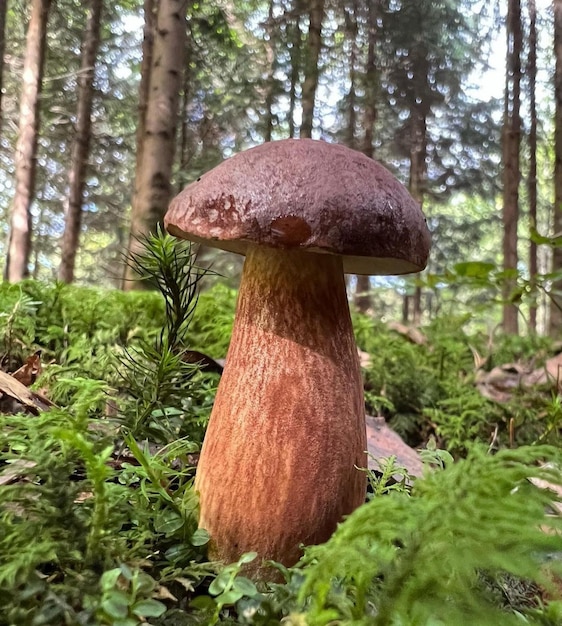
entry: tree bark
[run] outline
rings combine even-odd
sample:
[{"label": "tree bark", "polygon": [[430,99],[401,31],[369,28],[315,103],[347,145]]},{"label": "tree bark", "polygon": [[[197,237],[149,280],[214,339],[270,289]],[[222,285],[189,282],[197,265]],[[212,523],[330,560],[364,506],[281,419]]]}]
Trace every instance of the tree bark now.
[{"label": "tree bark", "polygon": [[[136,191],[132,208],[131,227],[128,254],[137,253],[142,249],[138,238],[155,230],[162,220],[172,193],[171,180],[178,116],[179,99],[185,62],[185,56],[187,32],[186,20],[187,0],[160,0],[158,7],[156,28],[143,142],[140,158],[136,173]],[[124,284],[125,289],[137,288],[141,286],[131,268],[127,267]]]},{"label": "tree bark", "polygon": [[357,105],[357,65],[358,47],[357,0],[352,0],[351,5],[345,9],[345,30],[350,42],[349,67],[349,76],[350,86],[347,98],[347,117],[346,144],[351,148],[356,149],[356,143],[357,117],[356,111]]},{"label": "tree bark", "polygon": [[322,44],[322,25],[324,14],[324,0],[311,0],[310,4],[309,13],[308,47],[304,80],[302,87],[302,122],[300,130],[300,138],[311,138],[314,119],[314,107],[319,75],[319,69],[318,65]]},{"label": "tree bark", "polygon": [[[427,168],[426,162],[427,148],[427,113],[422,105],[420,106],[415,105],[411,111],[411,138],[409,190],[411,194],[419,203],[421,208],[423,206],[425,191]],[[422,291],[420,286],[416,285],[412,300],[412,321],[414,325],[419,325],[421,321],[422,311]]]},{"label": "tree bark", "polygon": [[367,18],[366,22],[368,31],[367,34],[367,55],[365,73],[365,85],[364,128],[364,134],[362,150],[369,158],[374,158],[373,136],[374,138],[374,127],[377,116],[376,101],[377,103],[377,73],[375,53],[376,48],[377,28],[377,16],[379,4],[379,0],[370,0],[367,5]]},{"label": "tree bark", "polygon": [[[554,177],[554,196],[553,229],[555,234],[559,235],[562,231],[562,0],[553,0],[554,16],[554,49],[556,62],[555,67],[555,154]],[[562,280],[554,282],[550,313],[550,323],[549,328],[551,336],[558,336],[562,327],[562,295],[558,295],[562,292]],[[562,271],[562,248],[554,248],[552,264],[553,271]]]},{"label": "tree bark", "polygon": [[2,119],[2,98],[3,76],[3,63],[5,48],[5,34],[8,0],[0,0],[0,131],[1,133]]},{"label": "tree bark", "polygon": [[44,65],[47,23],[51,0],[32,0],[30,20],[28,25],[23,73],[23,84],[20,102],[19,131],[15,155],[15,194],[10,217],[10,232],[6,270],[5,274],[8,281],[17,282],[30,275],[28,267],[31,249],[31,234],[32,226],[30,209],[35,190],[36,153],[40,120],[40,112],[39,99],[41,90]]},{"label": "tree bark", "polygon": [[520,0],[509,0],[506,30],[507,49],[506,62],[506,78],[503,135],[503,225],[504,229],[503,244],[504,270],[508,273],[504,283],[503,329],[505,333],[518,334],[518,310],[513,301],[516,278],[508,275],[517,271],[518,256],[517,247],[517,232],[519,213],[519,194],[520,172],[519,158],[521,121],[520,116],[521,56],[522,42],[521,11]]},{"label": "tree bark", "polygon": [[266,85],[265,110],[265,122],[264,141],[268,142],[272,140],[274,120],[273,106],[275,95],[275,72],[276,66],[274,36],[274,0],[270,0],[269,5],[268,16],[266,26],[266,30],[268,37],[266,44],[267,61],[268,71]]},{"label": "tree bark", "polygon": [[[156,19],[155,5],[158,0],[144,0],[143,4],[144,26],[143,30],[142,57],[140,71],[140,79],[138,95],[138,102],[136,138],[135,173],[135,178],[131,200],[132,212],[137,203],[138,189],[140,179],[139,174],[141,165],[146,123],[146,115],[149,97],[150,81],[153,60]],[[128,270],[128,264],[124,262],[121,286],[127,288],[126,278]],[[130,245],[130,230],[129,232],[128,248]]]},{"label": "tree bark", "polygon": [[[529,134],[529,170],[527,183],[529,200],[529,219],[531,226],[536,227],[537,221],[537,118],[536,95],[537,53],[536,0],[528,0],[529,26],[529,47],[527,67],[529,98],[530,125]],[[530,283],[533,290],[533,298],[536,291],[536,278],[538,271],[537,244],[530,240],[529,253],[529,265]],[[537,305],[534,299],[530,305],[529,322],[530,331],[534,333],[537,329]]]},{"label": "tree bark", "polygon": [[[294,21],[288,22],[287,29],[290,34],[290,59],[291,65],[290,78],[288,119],[289,127],[289,137],[292,138],[296,137],[295,116],[295,112],[297,100],[297,87],[300,79],[301,65],[302,38],[300,26],[301,16],[301,4],[300,0],[294,0]],[[286,13],[286,15],[290,21],[291,17]]]},{"label": "tree bark", "polygon": [[143,6],[144,20],[143,41],[142,46],[141,77],[139,87],[138,119],[136,137],[136,171],[138,171],[141,161],[143,142],[145,133],[146,117],[149,96],[150,82],[154,45],[154,33],[156,25],[155,6],[156,0],[144,0]]},{"label": "tree bark", "polygon": [[75,262],[79,241],[82,218],[83,198],[86,172],[88,164],[91,136],[91,117],[94,88],[95,65],[99,46],[103,0],[91,0],[90,9],[83,41],[81,56],[81,67],[78,79],[78,96],[76,125],[72,148],[71,167],[69,174],[69,192],[65,208],[66,219],[61,252],[61,261],[59,269],[59,280],[70,284],[74,279]]},{"label": "tree bark", "polygon": [[[363,153],[370,158],[374,158],[374,148],[373,144],[374,128],[377,116],[376,101],[377,83],[375,49],[377,33],[377,27],[376,23],[378,6],[378,1],[372,0],[367,4],[367,16],[366,20],[367,32],[367,56],[365,70],[365,100],[363,116],[363,123],[364,131],[361,148]],[[354,302],[359,311],[365,313],[371,308],[372,304],[370,278],[366,276],[357,276],[356,291]]]},{"label": "tree bark", "polygon": [[184,188],[188,181],[187,171],[190,160],[192,158],[195,148],[190,138],[192,137],[192,126],[189,111],[190,105],[192,101],[191,86],[192,74],[190,66],[190,60],[193,54],[193,50],[191,46],[191,38],[188,37],[186,43],[186,60],[183,77],[183,85],[181,97],[180,115],[181,119],[180,124],[180,137],[179,170],[176,182],[176,188],[178,193]]}]

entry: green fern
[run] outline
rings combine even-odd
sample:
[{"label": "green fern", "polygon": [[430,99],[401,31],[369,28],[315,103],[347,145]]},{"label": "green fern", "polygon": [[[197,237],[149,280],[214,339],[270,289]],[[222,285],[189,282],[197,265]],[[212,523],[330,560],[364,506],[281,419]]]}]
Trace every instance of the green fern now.
[{"label": "green fern", "polygon": [[[475,449],[467,459],[428,474],[414,485],[411,496],[397,492],[374,499],[353,513],[325,545],[308,549],[302,564],[305,581],[299,596],[310,626],[318,626],[330,623],[381,626],[415,625],[426,626],[539,624],[530,611],[524,620],[514,612],[500,608],[482,579],[483,573],[493,580],[505,574],[547,585],[544,564],[561,550],[560,531],[562,527],[560,518],[545,518],[545,512],[554,497],[552,492],[535,487],[529,479],[542,478],[559,485],[562,481],[560,471],[537,465],[547,457],[559,460],[559,452],[545,448],[526,448],[514,451],[504,450],[493,457]],[[547,524],[552,532],[544,532]]]}]

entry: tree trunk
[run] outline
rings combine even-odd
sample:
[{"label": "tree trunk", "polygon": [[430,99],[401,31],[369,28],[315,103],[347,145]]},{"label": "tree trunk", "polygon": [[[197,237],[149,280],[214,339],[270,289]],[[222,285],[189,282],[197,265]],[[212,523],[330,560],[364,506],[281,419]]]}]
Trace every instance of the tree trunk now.
[{"label": "tree trunk", "polygon": [[[150,89],[150,80],[153,60],[156,23],[156,17],[155,6],[158,0],[144,0],[143,5],[144,26],[143,30],[142,57],[140,71],[140,79],[138,95],[138,104],[136,138],[135,173],[135,178],[131,200],[132,214],[137,203],[138,189],[140,181],[139,173],[141,166],[146,124],[146,118]],[[129,286],[126,277],[129,270],[126,262],[123,267],[122,286],[125,290]],[[129,233],[128,248],[131,244],[130,233]]]},{"label": "tree trunk", "polygon": [[265,122],[264,141],[268,142],[272,140],[273,127],[274,119],[273,106],[275,95],[275,73],[276,65],[274,35],[274,0],[270,0],[266,28],[268,35],[268,39],[266,43],[267,60],[268,72],[266,84],[265,111]]},{"label": "tree trunk", "polygon": [[34,194],[37,144],[40,119],[39,97],[41,90],[45,55],[46,29],[51,0],[32,0],[30,20],[28,25],[23,73],[23,83],[20,103],[19,132],[15,155],[15,194],[11,212],[10,232],[6,270],[6,278],[11,282],[17,282],[28,276],[29,272],[28,266],[31,249],[31,216],[30,209]]},{"label": "tree trunk", "polygon": [[[156,0],[144,0],[143,6],[144,20],[142,51],[141,71],[138,98],[139,96],[138,113],[138,119],[136,137],[136,171],[138,171],[141,161],[143,142],[145,134],[146,116],[149,96],[150,82],[150,77],[152,66],[154,43],[154,33],[156,25],[155,6]],[[134,192],[136,195],[136,188]]]},{"label": "tree trunk", "polygon": [[[414,106],[411,112],[412,123],[411,130],[410,165],[409,188],[410,193],[419,203],[422,208],[425,193],[426,169],[427,137],[426,112],[422,106]],[[420,325],[422,313],[421,307],[422,301],[421,287],[416,285],[412,300],[412,322],[416,325]]]},{"label": "tree trunk", "polygon": [[[376,19],[377,7],[375,0],[371,0],[367,6],[367,56],[365,70],[365,101],[363,117],[364,133],[362,143],[362,152],[370,158],[374,158],[374,148],[373,143],[374,127],[377,115],[376,104],[377,79],[376,75],[375,50],[377,32]],[[370,280],[368,276],[357,276],[356,291],[354,302],[359,311],[365,313],[371,308],[372,304]]]},{"label": "tree trunk", "polygon": [[356,137],[357,117],[356,113],[357,103],[357,66],[358,46],[357,1],[353,0],[350,6],[345,9],[345,28],[346,34],[350,42],[349,69],[349,76],[350,86],[347,98],[347,118],[346,143],[351,149],[356,149]]},{"label": "tree trunk", "polygon": [[76,256],[79,243],[82,215],[83,196],[91,136],[91,117],[94,88],[93,84],[95,72],[95,67],[100,37],[101,19],[103,0],[91,0],[90,9],[84,37],[81,55],[81,67],[78,79],[78,96],[76,126],[72,147],[71,166],[69,177],[69,193],[66,203],[65,211],[66,215],[65,228],[62,242],[61,261],[59,269],[59,280],[68,283],[73,282]]},{"label": "tree trunk", "polygon": [[[530,124],[529,135],[529,171],[528,176],[529,218],[531,226],[536,227],[537,221],[537,121],[536,98],[537,50],[536,5],[535,0],[528,0],[529,22],[529,47],[527,69],[528,80]],[[529,265],[530,283],[533,290],[533,298],[535,297],[536,287],[536,276],[538,272],[537,249],[537,244],[530,240],[529,253]],[[529,322],[530,331],[535,333],[537,329],[537,305],[534,299],[530,305]]]},{"label": "tree trunk", "polygon": [[[186,19],[187,5],[186,0],[160,0],[158,8],[156,29],[144,134],[140,159],[136,173],[136,191],[132,208],[131,227],[128,254],[137,253],[143,248],[137,239],[155,230],[162,220],[172,193],[171,180],[178,116],[179,99],[185,62],[187,32]],[[125,276],[124,289],[132,289],[140,286],[133,271],[128,266]]]},{"label": "tree trunk", "polygon": [[[562,0],[553,0],[554,16],[554,47],[556,63],[555,70],[555,151],[554,182],[554,198],[553,229],[556,236],[562,232]],[[554,282],[550,313],[550,335],[559,336],[562,326],[562,280]],[[553,271],[562,271],[562,248],[553,248]]]},{"label": "tree trunk", "polygon": [[3,63],[5,47],[5,32],[8,0],[1,0],[0,3],[0,130],[1,132],[2,118],[2,98],[3,76]]},{"label": "tree trunk", "polygon": [[521,56],[522,40],[521,15],[520,0],[509,0],[506,30],[507,47],[506,66],[506,78],[503,135],[503,225],[504,229],[503,244],[504,270],[508,273],[504,285],[503,328],[506,333],[518,334],[518,309],[512,302],[517,279],[508,275],[517,271],[518,256],[517,249],[517,231],[519,211],[519,193],[520,171],[519,159],[521,122],[520,117]]},{"label": "tree trunk", "polygon": [[306,63],[305,75],[302,87],[302,122],[300,130],[300,138],[311,138],[314,119],[314,107],[319,75],[319,69],[318,65],[322,43],[322,25],[324,14],[324,0],[311,0],[309,7],[309,18],[308,47]]},{"label": "tree trunk", "polygon": [[375,50],[377,34],[377,17],[379,0],[369,0],[367,7],[367,18],[366,22],[368,31],[367,36],[368,40],[366,65],[365,72],[365,96],[364,119],[363,123],[364,127],[364,134],[362,151],[372,159],[374,156],[373,140],[374,134],[374,126],[376,121],[377,115],[376,103],[377,99],[377,70],[376,65]]},{"label": "tree trunk", "polygon": [[[290,77],[289,100],[288,122],[289,124],[289,137],[293,139],[296,135],[295,120],[294,118],[297,100],[297,88],[300,78],[301,66],[302,36],[300,27],[301,15],[301,4],[300,0],[295,0],[293,12],[294,14],[294,21],[288,22],[287,29],[290,34],[290,42],[291,44],[289,53],[291,66]],[[286,17],[292,18],[286,12]]]},{"label": "tree trunk", "polygon": [[[181,96],[180,117],[180,138],[179,169],[176,184],[176,188],[178,193],[183,189],[188,182],[188,166],[196,148],[193,144],[192,135],[193,130],[189,110],[192,99],[191,86],[192,74],[190,64],[193,56],[192,37],[188,36],[186,39],[186,49],[185,53],[186,57],[183,75],[183,84]],[[188,5],[191,7],[191,0]]]},{"label": "tree trunk", "polygon": [[402,323],[406,325],[409,321],[410,315],[409,316],[410,310],[410,302],[411,296],[410,296],[406,293],[405,293],[402,300]]}]

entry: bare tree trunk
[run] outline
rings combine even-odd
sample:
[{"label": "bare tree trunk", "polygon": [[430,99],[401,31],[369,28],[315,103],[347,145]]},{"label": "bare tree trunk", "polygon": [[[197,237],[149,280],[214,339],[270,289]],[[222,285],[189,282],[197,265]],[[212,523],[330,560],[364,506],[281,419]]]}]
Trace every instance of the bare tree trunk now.
[{"label": "bare tree trunk", "polygon": [[177,192],[179,193],[187,183],[187,171],[189,163],[195,149],[190,139],[192,132],[192,125],[189,116],[189,108],[192,101],[190,87],[192,78],[189,61],[192,55],[191,40],[188,38],[186,53],[187,61],[184,70],[183,85],[181,97],[180,117],[181,115],[180,137],[179,170],[176,183]]},{"label": "bare tree trunk", "polygon": [[[409,190],[411,194],[419,203],[421,208],[423,207],[426,179],[427,130],[426,121],[426,112],[423,108],[423,103],[421,107],[415,106],[411,112],[412,120],[411,134],[410,165]],[[422,294],[420,285],[416,285],[412,301],[412,322],[416,325],[420,324],[422,313]]]},{"label": "bare tree trunk", "polygon": [[[154,34],[156,26],[155,3],[158,0],[144,0],[143,6],[144,20],[143,41],[142,45],[141,78],[139,86],[139,90],[138,119],[136,137],[136,171],[138,171],[141,161],[143,142],[145,134],[146,116],[148,104],[150,84],[150,78],[152,66],[154,46]],[[136,188],[134,193],[136,196]]]},{"label": "bare tree trunk", "polygon": [[[559,235],[562,231],[562,0],[553,0],[554,16],[554,47],[556,63],[555,74],[555,155],[554,178],[554,196],[553,229],[555,234]],[[550,310],[550,334],[558,337],[562,327],[562,280],[554,282],[552,300]],[[562,271],[562,248],[553,248],[553,271]]]},{"label": "bare tree trunk", "polygon": [[352,0],[349,7],[344,10],[345,20],[345,30],[351,46],[349,60],[349,76],[350,86],[347,98],[348,120],[347,122],[346,143],[350,148],[355,149],[356,145],[357,115],[356,116],[357,98],[357,65],[358,47],[357,0]]},{"label": "bare tree trunk", "polygon": [[[187,0],[160,0],[158,10],[145,128],[140,161],[136,174],[136,192],[132,209],[131,227],[128,254],[137,252],[141,249],[138,237],[154,231],[163,218],[172,192],[171,180],[178,116],[179,99],[185,62],[187,30],[186,22]],[[125,277],[124,289],[131,289],[140,286],[132,271],[128,267]]]},{"label": "bare tree trunk", "polygon": [[264,139],[267,143],[272,140],[273,126],[274,119],[273,106],[275,95],[275,72],[276,64],[274,34],[274,0],[270,0],[266,27],[266,31],[269,37],[266,43],[267,59],[268,71],[266,87],[265,108],[266,121],[265,126]]},{"label": "bare tree trunk", "polygon": [[3,76],[3,63],[5,48],[5,34],[8,0],[0,0],[0,130],[1,132],[2,118],[2,98]]},{"label": "bare tree trunk", "polygon": [[[154,47],[154,35],[156,27],[156,22],[155,3],[159,0],[144,0],[143,5],[144,26],[143,30],[142,57],[140,71],[140,79],[138,95],[138,104],[136,138],[135,173],[135,178],[131,200],[131,206],[133,207],[137,204],[138,187],[140,179],[138,175],[142,158],[143,143],[145,135],[146,117],[149,96],[150,84]],[[128,270],[128,266],[124,262],[121,280],[121,286],[125,288],[125,281]],[[130,245],[130,228],[129,230],[127,247]]]},{"label": "bare tree trunk", "polygon": [[363,123],[364,127],[364,134],[362,151],[372,159],[374,156],[373,140],[374,134],[374,127],[377,116],[376,102],[377,104],[377,72],[375,55],[377,34],[377,17],[379,6],[379,0],[370,0],[367,4],[367,18],[366,22],[368,31],[367,35],[368,39],[366,67],[365,82],[365,96],[364,119]]},{"label": "bare tree trunk", "polygon": [[94,88],[93,84],[97,54],[99,46],[103,0],[91,0],[90,10],[85,31],[81,55],[81,67],[78,79],[78,96],[76,126],[72,147],[71,168],[69,174],[69,192],[65,208],[66,218],[61,251],[61,261],[59,269],[59,280],[68,283],[72,282],[74,278],[75,262],[79,242],[82,217],[83,194],[90,147],[91,133],[91,117]]},{"label": "bare tree trunk", "polygon": [[[295,0],[293,12],[294,14],[294,21],[289,22],[287,28],[291,34],[290,38],[291,42],[290,51],[291,70],[290,75],[289,104],[288,118],[289,124],[289,137],[293,139],[296,135],[295,122],[294,118],[297,100],[297,87],[300,79],[301,65],[302,41],[302,36],[300,27],[301,15],[301,0]],[[286,15],[291,21],[291,16]]]},{"label": "bare tree trunk", "polygon": [[15,155],[15,183],[16,189],[11,212],[10,233],[6,271],[6,278],[11,282],[18,282],[29,275],[28,267],[31,249],[31,216],[30,209],[35,190],[36,153],[40,119],[39,97],[41,90],[45,55],[46,29],[51,0],[32,0],[30,20],[28,25],[23,73],[23,84],[20,103],[19,132]]},{"label": "bare tree trunk", "polygon": [[[521,13],[520,0],[509,0],[506,32],[507,46],[506,69],[506,84],[503,135],[503,225],[504,229],[503,244],[504,270],[508,272],[516,272],[518,260],[517,245],[518,240],[517,231],[519,212],[519,194],[520,172],[519,158],[521,121],[520,116],[521,56],[522,42]],[[518,308],[511,302],[517,279],[508,277],[505,281],[504,286],[503,327],[505,333],[518,334]]]},{"label": "bare tree trunk", "polygon": [[[365,101],[363,117],[364,133],[362,143],[362,152],[370,158],[374,158],[373,135],[377,115],[376,102],[376,96],[377,86],[375,49],[377,33],[377,27],[376,23],[378,4],[377,0],[371,0],[367,4],[367,55],[365,71]],[[372,307],[370,277],[357,275],[355,303],[358,310],[365,313]]]},{"label": "bare tree trunk", "polygon": [[403,297],[402,304],[402,322],[406,325],[409,321],[410,300],[411,296],[409,296],[406,292]]},{"label": "bare tree trunk", "polygon": [[[535,0],[528,0],[529,24],[529,47],[527,68],[529,96],[530,127],[529,132],[529,171],[528,176],[529,218],[531,226],[536,227],[537,221],[537,120],[536,97],[537,51],[536,6]],[[536,281],[536,276],[538,272],[537,244],[530,240],[529,253],[529,269],[531,286],[535,293]],[[537,332],[537,304],[533,301],[530,306],[529,317],[530,332]]]},{"label": "bare tree trunk", "polygon": [[[347,104],[348,110],[347,137],[346,143],[350,147],[355,149],[357,145],[356,133],[357,127],[357,116],[356,112],[357,104],[357,83],[358,31],[357,16],[358,10],[357,1],[353,0],[352,4],[346,12],[346,31],[351,42],[350,57],[349,61],[350,71],[349,77],[350,81],[350,87]],[[370,287],[370,280],[369,276],[361,275],[357,275],[353,297],[354,304],[358,311],[362,313],[367,313],[371,306]]]},{"label": "bare tree trunk", "polygon": [[319,72],[318,64],[322,45],[322,24],[324,16],[324,0],[311,0],[309,6],[309,16],[308,49],[307,53],[305,75],[302,87],[302,122],[300,130],[300,138],[311,138],[314,119],[314,108],[316,92],[318,84]]}]

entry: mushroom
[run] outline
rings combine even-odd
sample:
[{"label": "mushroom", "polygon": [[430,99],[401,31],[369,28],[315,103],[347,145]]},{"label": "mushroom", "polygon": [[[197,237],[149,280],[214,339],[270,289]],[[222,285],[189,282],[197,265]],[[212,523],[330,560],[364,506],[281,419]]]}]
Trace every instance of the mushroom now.
[{"label": "mushroom", "polygon": [[198,464],[195,485],[200,495],[200,526],[210,532],[210,556],[225,562],[235,561],[243,552],[256,551],[260,557],[250,574],[257,578],[272,577],[260,559],[272,559],[290,567],[300,558],[302,546],[326,541],[344,517],[365,501],[366,474],[358,468],[367,468],[363,388],[343,274],[404,274],[424,269],[430,248],[430,236],[421,209],[404,188],[384,167],[362,154],[345,147],[309,139],[269,142],[233,156],[186,187],[172,202],[164,220],[170,234],[245,255],[232,338]]}]

